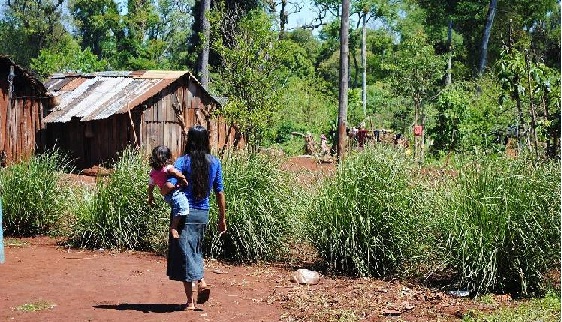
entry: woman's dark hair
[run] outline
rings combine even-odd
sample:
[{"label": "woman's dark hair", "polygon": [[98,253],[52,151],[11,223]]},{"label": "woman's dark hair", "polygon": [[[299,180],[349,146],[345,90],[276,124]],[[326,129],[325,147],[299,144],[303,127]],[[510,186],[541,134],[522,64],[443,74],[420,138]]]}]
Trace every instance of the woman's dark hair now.
[{"label": "woman's dark hair", "polygon": [[169,148],[165,146],[161,145],[160,145],[153,148],[152,153],[149,159],[149,163],[151,167],[157,170],[159,170],[163,167],[168,164],[171,158],[171,152]]},{"label": "woman's dark hair", "polygon": [[210,190],[209,175],[209,170],[210,162],[206,155],[210,154],[210,144],[208,131],[203,126],[194,126],[189,129],[187,141],[185,149],[185,153],[190,156],[191,162],[191,178],[190,185],[192,185],[193,195],[198,200],[206,198]]}]

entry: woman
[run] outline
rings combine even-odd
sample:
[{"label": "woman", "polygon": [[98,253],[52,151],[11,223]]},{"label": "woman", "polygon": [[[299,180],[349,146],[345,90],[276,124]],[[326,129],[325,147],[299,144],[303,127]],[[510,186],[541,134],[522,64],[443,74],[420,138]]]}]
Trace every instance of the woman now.
[{"label": "woman", "polygon": [[219,233],[226,231],[225,212],[226,204],[223,190],[222,169],[220,161],[210,154],[209,133],[203,126],[196,126],[189,129],[185,151],[185,155],[178,158],[174,165],[187,179],[189,185],[182,190],[188,198],[190,208],[189,215],[180,222],[177,230],[181,230],[179,239],[169,238],[169,245],[167,267],[167,274],[171,280],[183,281],[187,302],[182,308],[186,310],[195,310],[192,286],[196,280],[198,284],[197,304],[201,304],[208,300],[210,291],[204,279],[204,265],[202,247],[205,230],[209,219],[209,198],[211,189],[215,192],[218,209],[218,229]]}]

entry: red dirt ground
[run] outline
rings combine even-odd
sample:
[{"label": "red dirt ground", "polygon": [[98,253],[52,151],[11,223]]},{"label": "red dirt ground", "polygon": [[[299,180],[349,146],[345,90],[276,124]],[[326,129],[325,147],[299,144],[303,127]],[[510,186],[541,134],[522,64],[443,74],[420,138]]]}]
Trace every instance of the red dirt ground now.
[{"label": "red dirt ground", "polygon": [[[233,266],[213,260],[206,261],[206,278],[211,287],[211,299],[194,311],[177,311],[175,306],[186,301],[181,283],[169,281],[166,276],[166,257],[140,252],[115,252],[104,250],[90,251],[60,247],[53,238],[39,237],[26,239],[5,239],[6,262],[0,265],[0,321],[227,321],[318,321],[339,320],[351,314],[355,317],[344,321],[364,320],[369,321],[458,321],[469,309],[491,309],[495,306],[486,306],[467,299],[452,297],[442,292],[400,282],[363,279],[356,280],[322,276],[319,284],[310,286],[293,284],[290,280],[292,269],[278,265]],[[334,170],[334,164],[317,164],[313,158],[294,158],[284,166],[289,170]],[[509,297],[498,297],[499,301],[509,301]],[[82,182],[89,182],[88,178],[78,178]]]}]

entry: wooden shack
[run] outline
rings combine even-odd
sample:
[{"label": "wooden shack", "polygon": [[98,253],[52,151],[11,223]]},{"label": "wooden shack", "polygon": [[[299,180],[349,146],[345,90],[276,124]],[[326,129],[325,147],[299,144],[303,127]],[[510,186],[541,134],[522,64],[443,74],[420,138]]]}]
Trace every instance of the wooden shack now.
[{"label": "wooden shack", "polygon": [[5,165],[31,156],[37,148],[42,146],[43,112],[49,106],[50,100],[43,84],[30,73],[14,63],[11,59],[5,56],[0,56],[0,90],[1,94],[0,103],[0,164]]},{"label": "wooden shack", "polygon": [[55,74],[46,82],[47,92],[55,97],[56,105],[45,118],[47,147],[56,146],[70,154],[78,168],[84,169],[96,165],[110,165],[120,152],[130,145],[138,147],[147,155],[155,145],[163,144],[169,147],[176,158],[183,153],[188,128],[195,125],[205,126],[210,132],[212,149],[221,149],[233,142],[235,138],[235,133],[222,117],[216,117],[213,112],[221,105],[202,86],[190,72],[182,71],[171,71],[149,70],[145,71],[100,72],[89,74]]}]

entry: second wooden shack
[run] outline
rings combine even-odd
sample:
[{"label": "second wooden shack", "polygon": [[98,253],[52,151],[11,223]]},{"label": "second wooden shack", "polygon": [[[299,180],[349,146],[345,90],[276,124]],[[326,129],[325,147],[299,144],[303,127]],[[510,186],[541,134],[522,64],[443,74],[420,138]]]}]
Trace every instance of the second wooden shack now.
[{"label": "second wooden shack", "polygon": [[0,165],[4,165],[31,157],[43,144],[43,113],[49,106],[52,100],[46,93],[44,85],[30,73],[14,63],[11,59],[5,56],[0,56]]}]

